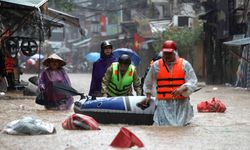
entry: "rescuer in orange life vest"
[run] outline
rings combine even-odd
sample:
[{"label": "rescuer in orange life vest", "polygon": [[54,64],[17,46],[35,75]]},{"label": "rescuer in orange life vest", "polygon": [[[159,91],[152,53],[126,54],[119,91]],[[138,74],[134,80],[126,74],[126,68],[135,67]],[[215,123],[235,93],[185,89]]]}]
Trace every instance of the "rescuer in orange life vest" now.
[{"label": "rescuer in orange life vest", "polygon": [[[153,120],[155,125],[181,126],[184,126],[190,123],[190,121],[193,116],[193,108],[190,103],[189,95],[197,88],[197,78],[195,73],[190,63],[184,59],[178,56],[176,50],[176,44],[173,40],[168,40],[163,43],[162,50],[163,54],[162,58],[154,62],[151,66],[147,75],[145,79],[143,88],[146,96],[146,99],[141,102],[141,104],[146,105],[150,103],[152,93],[154,90],[153,88],[155,87],[157,92],[156,98],[156,102],[157,106],[155,111]],[[155,83],[157,86],[153,86]]]}]

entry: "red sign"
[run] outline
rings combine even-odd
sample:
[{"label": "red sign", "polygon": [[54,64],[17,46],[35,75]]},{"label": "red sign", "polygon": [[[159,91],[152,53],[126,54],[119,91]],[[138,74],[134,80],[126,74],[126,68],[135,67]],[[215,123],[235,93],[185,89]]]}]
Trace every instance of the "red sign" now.
[{"label": "red sign", "polygon": [[107,26],[106,28],[107,23],[106,16],[102,15],[100,16],[100,20],[101,32],[106,32],[107,30]]},{"label": "red sign", "polygon": [[141,42],[142,44],[144,42],[144,38],[142,37],[137,33],[135,33],[134,36],[134,50],[139,50],[141,46]]}]

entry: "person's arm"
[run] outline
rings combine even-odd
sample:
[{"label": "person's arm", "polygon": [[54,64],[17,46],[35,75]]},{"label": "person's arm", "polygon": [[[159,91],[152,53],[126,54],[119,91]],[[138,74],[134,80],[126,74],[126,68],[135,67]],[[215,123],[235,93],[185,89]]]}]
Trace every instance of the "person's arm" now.
[{"label": "person's arm", "polygon": [[151,65],[145,78],[143,87],[144,93],[147,97],[147,94],[150,98],[152,94],[152,92],[154,87],[153,86],[156,82],[156,74],[159,68],[158,65],[158,61],[155,62]]},{"label": "person's arm", "polygon": [[156,84],[156,77],[157,73],[159,70],[159,68],[158,61],[155,61],[150,67],[145,79],[143,87],[144,92],[146,96],[146,99],[142,102],[147,105],[148,104],[150,103],[152,94],[154,90],[157,90],[152,88],[155,88],[155,86],[152,86]]},{"label": "person's arm", "polygon": [[109,67],[108,68],[102,80],[102,91],[101,92],[104,97],[105,97],[109,96],[107,95],[108,91],[108,87],[111,80],[112,74],[112,65]]},{"label": "person's arm", "polygon": [[136,70],[134,71],[133,80],[133,85],[134,89],[136,92],[137,96],[141,96],[142,93],[140,92],[142,92],[140,79]]},{"label": "person's arm", "polygon": [[96,64],[96,61],[93,65],[92,71],[91,82],[89,90],[89,95],[91,95],[91,97],[94,93],[95,88],[96,90],[96,86],[94,80],[95,82],[95,74],[96,70],[95,72],[96,68],[95,70],[96,66],[95,68]]},{"label": "person's arm", "polygon": [[66,71],[62,68],[63,76],[64,76],[66,85],[71,86],[71,82],[69,77]]},{"label": "person's arm", "polygon": [[47,70],[45,70],[41,72],[38,80],[38,87],[40,91],[45,90],[46,77],[46,73],[44,72]]},{"label": "person's arm", "polygon": [[185,84],[182,86],[186,86],[189,91],[194,92],[192,91],[196,90],[198,81],[197,77],[192,66],[188,61],[184,61],[184,69],[186,74],[185,79]]}]

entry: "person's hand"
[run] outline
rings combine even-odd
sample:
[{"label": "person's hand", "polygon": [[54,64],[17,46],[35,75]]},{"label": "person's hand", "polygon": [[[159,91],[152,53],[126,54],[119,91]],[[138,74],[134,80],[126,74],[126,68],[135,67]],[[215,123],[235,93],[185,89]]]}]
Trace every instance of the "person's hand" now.
[{"label": "person's hand", "polygon": [[178,88],[171,93],[173,96],[180,96],[185,92],[188,90],[186,86],[182,86]]},{"label": "person's hand", "polygon": [[142,109],[143,110],[144,110],[150,106],[150,103],[151,99],[145,98],[144,100],[136,104],[136,106]]},{"label": "person's hand", "polygon": [[140,102],[136,104],[137,106],[138,107],[139,107],[143,110],[149,107],[150,106],[151,98],[151,94],[147,94],[146,98],[144,99]]},{"label": "person's hand", "polygon": [[46,85],[42,84],[40,86],[40,91],[45,91],[45,86]]}]

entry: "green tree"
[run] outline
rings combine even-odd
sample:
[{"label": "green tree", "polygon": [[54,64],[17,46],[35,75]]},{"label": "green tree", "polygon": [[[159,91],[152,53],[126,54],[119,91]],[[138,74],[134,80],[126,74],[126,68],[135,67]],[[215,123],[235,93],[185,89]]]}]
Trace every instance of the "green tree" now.
[{"label": "green tree", "polygon": [[159,40],[153,44],[155,50],[160,51],[162,48],[162,43],[167,40],[173,40],[177,43],[177,47],[179,55],[182,56],[186,57],[192,60],[192,55],[193,49],[196,43],[201,41],[202,39],[201,35],[202,31],[202,25],[198,25],[198,26],[193,28],[185,27],[171,27],[166,30],[166,31],[159,33],[158,32],[156,36]]}]

